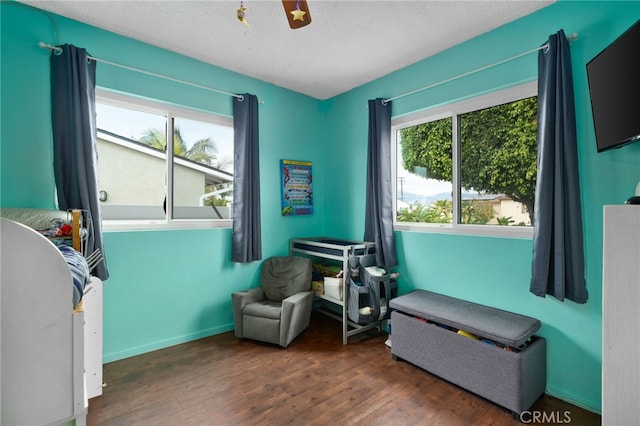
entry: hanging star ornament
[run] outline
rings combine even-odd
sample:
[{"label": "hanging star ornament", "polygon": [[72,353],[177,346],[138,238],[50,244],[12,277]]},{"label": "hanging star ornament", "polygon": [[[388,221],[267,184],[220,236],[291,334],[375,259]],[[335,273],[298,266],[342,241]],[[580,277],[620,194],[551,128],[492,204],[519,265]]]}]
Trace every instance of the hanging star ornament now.
[{"label": "hanging star ornament", "polygon": [[248,8],[244,7],[243,2],[240,3],[240,7],[237,11],[237,19],[241,22],[247,26],[249,26],[249,24],[246,19],[246,13],[245,13],[247,9]]},{"label": "hanging star ornament", "polygon": [[291,29],[296,29],[307,25],[311,23],[311,17],[306,0],[281,0]]},{"label": "hanging star ornament", "polygon": [[306,12],[299,9],[297,9],[292,11],[289,13],[293,16],[293,20],[296,21],[304,21],[304,16],[306,13]]}]

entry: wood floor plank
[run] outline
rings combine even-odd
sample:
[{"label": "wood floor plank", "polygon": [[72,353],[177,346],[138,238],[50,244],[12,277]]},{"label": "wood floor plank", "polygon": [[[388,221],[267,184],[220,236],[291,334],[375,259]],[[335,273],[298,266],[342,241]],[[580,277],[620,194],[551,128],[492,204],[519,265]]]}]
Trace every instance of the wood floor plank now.
[{"label": "wood floor plank", "polygon": [[[90,426],[138,425],[145,426],[179,425],[183,426],[270,425],[400,425],[519,425],[507,410],[412,365],[406,362],[392,360],[389,348],[384,345],[387,335],[374,330],[350,338],[348,345],[342,345],[341,324],[334,320],[314,312],[310,326],[286,349],[264,343],[236,339],[233,333],[226,333],[106,364],[103,375],[107,385],[102,396],[90,400],[87,422]],[[540,412],[569,413],[572,423],[587,426],[600,425],[599,415],[545,395],[532,408]]]}]

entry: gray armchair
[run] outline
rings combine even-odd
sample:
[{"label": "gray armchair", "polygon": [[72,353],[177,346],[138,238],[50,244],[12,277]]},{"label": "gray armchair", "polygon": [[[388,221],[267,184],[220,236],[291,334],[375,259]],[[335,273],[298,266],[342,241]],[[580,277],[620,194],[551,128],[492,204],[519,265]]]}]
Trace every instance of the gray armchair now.
[{"label": "gray armchair", "polygon": [[236,337],[256,340],[276,344],[286,348],[293,339],[309,326],[313,299],[313,294],[311,290],[312,264],[310,259],[297,256],[273,257],[266,260],[262,266],[260,280],[260,287],[233,293],[232,300]]}]

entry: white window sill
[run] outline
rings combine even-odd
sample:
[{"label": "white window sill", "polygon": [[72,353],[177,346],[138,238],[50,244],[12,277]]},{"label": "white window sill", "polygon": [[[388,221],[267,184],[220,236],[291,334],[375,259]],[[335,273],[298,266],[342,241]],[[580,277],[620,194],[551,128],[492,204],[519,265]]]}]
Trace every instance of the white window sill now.
[{"label": "white window sill", "polygon": [[429,233],[438,233],[464,235],[486,236],[488,237],[533,239],[533,227],[515,226],[468,225],[435,224],[400,222],[394,224],[394,229],[400,231],[405,231]]},{"label": "white window sill", "polygon": [[201,220],[175,219],[170,221],[164,220],[102,220],[102,230],[105,232],[131,231],[166,230],[193,229],[231,228],[233,223],[231,219],[215,220]]}]

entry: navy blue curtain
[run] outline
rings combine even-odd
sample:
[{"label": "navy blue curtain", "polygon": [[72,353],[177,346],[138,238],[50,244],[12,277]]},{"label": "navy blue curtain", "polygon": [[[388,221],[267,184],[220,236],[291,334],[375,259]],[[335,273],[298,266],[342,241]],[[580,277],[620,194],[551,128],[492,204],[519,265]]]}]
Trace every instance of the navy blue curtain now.
[{"label": "navy blue curtain", "polygon": [[[50,60],[51,70],[52,127],[53,135],[54,173],[57,191],[58,208],[62,210],[80,209],[89,213],[91,231],[87,243],[87,253],[91,254],[98,250],[104,255],[101,221],[98,195],[97,174],[95,93],[95,82],[96,62],[88,59],[87,50],[66,44],[61,46],[62,52],[52,51]],[[105,281],[109,276],[105,259],[96,265],[91,273]]]},{"label": "navy blue curtain", "polygon": [[232,262],[247,263],[262,259],[261,238],[260,189],[258,119],[258,101],[256,95],[244,94],[240,97],[233,97],[234,135],[234,178],[233,213]]},{"label": "navy blue curtain", "polygon": [[573,80],[569,45],[564,30],[549,37],[548,47],[539,51],[538,100],[538,167],[535,200],[532,274],[530,290],[533,294],[543,297],[548,294],[563,302],[565,298],[578,303],[586,303],[587,299],[584,264],[583,231],[577,149]]},{"label": "navy blue curtain", "polygon": [[366,191],[365,225],[364,240],[376,243],[376,264],[390,269],[398,264],[396,254],[393,224],[393,196],[391,158],[391,103],[380,98],[368,101],[369,111],[368,153],[367,160]]}]

